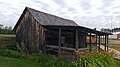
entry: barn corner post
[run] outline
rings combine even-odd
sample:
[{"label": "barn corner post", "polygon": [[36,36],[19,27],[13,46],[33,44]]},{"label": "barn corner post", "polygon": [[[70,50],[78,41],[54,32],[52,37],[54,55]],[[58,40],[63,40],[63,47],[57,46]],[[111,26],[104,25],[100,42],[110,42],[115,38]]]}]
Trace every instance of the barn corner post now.
[{"label": "barn corner post", "polygon": [[58,45],[58,53],[60,57],[61,55],[61,28],[59,28],[59,32],[58,30],[59,34]]},{"label": "barn corner post", "polygon": [[42,45],[42,52],[45,53],[46,53],[46,48],[45,44],[46,46],[45,41],[45,29],[43,28],[41,32]]},{"label": "barn corner post", "polygon": [[43,39],[44,49],[44,53],[46,53],[46,47],[45,36],[45,30],[44,28],[43,35]]}]

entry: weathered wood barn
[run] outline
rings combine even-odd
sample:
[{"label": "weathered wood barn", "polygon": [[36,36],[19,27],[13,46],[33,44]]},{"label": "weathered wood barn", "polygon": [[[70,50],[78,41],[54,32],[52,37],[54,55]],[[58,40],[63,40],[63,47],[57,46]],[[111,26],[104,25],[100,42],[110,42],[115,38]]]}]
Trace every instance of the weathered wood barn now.
[{"label": "weathered wood barn", "polygon": [[[26,7],[19,19],[13,30],[16,32],[16,39],[19,44],[20,44],[24,51],[28,52],[29,53],[35,52],[40,50],[44,52],[54,52],[54,51],[58,52],[58,54],[62,55],[62,51],[72,51],[86,49],[88,48],[90,52],[92,45],[96,45],[99,49],[101,44],[105,46],[105,50],[107,50],[108,38],[109,33],[106,33],[98,31],[84,27],[77,25],[74,21],[66,19],[56,16],[46,13],[40,11],[27,7]],[[90,36],[94,34],[95,36],[95,42],[92,42],[92,36]],[[86,41],[86,37],[89,37],[89,42]]]}]

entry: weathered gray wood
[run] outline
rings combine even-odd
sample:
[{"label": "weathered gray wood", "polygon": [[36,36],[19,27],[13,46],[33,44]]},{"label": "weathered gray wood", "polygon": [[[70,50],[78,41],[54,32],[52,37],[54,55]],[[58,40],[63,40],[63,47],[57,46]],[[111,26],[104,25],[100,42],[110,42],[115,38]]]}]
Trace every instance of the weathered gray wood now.
[{"label": "weathered gray wood", "polygon": [[89,50],[90,52],[92,47],[91,37],[92,39],[91,35],[91,31],[90,33],[90,42],[89,47],[90,45]]},{"label": "weathered gray wood", "polygon": [[42,38],[41,33],[41,25],[39,23],[39,50],[42,50],[42,43],[41,36]]},{"label": "weathered gray wood", "polygon": [[84,47],[87,47],[87,43],[85,42],[87,42],[86,37],[86,33],[84,36],[85,38]]},{"label": "weathered gray wood", "polygon": [[39,24],[36,20],[36,51],[39,51]]},{"label": "weathered gray wood", "polygon": [[109,35],[107,35],[107,45],[109,41]]},{"label": "weathered gray wood", "polygon": [[59,55],[61,55],[61,29],[59,29],[59,39],[58,43],[59,49]]},{"label": "weathered gray wood", "polygon": [[96,48],[97,46],[97,33],[96,35]]},{"label": "weathered gray wood", "polygon": [[109,40],[108,42],[109,36],[108,34],[107,36],[107,52],[108,50],[108,44]]},{"label": "weathered gray wood", "polygon": [[78,30],[76,30],[75,35],[75,49],[78,50]]},{"label": "weathered gray wood", "polygon": [[107,46],[106,41],[107,43],[106,36],[105,34],[105,52],[107,48]]},{"label": "weathered gray wood", "polygon": [[84,51],[89,50],[89,48],[79,48],[78,51]]},{"label": "weathered gray wood", "polygon": [[75,51],[77,49],[74,48],[62,47],[49,45],[44,45],[47,47],[58,49],[61,48],[59,49],[68,50]]},{"label": "weathered gray wood", "polygon": [[44,31],[42,27],[41,32],[41,40],[42,50],[44,53],[44,45],[43,40],[43,36],[44,32],[43,34]]},{"label": "weathered gray wood", "polygon": [[46,49],[45,44],[46,46],[45,39],[45,29],[43,27],[43,41],[44,49],[44,53],[46,53]]},{"label": "weathered gray wood", "polygon": [[99,37],[99,41],[98,44],[99,42],[98,46],[99,50],[100,48],[100,35],[98,35]]}]

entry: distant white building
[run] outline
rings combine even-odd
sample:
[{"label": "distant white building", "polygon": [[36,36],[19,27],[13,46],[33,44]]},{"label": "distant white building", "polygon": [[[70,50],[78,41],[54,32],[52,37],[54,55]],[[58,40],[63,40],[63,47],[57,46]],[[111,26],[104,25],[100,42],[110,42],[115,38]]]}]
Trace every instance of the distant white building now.
[{"label": "distant white building", "polygon": [[117,39],[120,38],[120,32],[116,32],[114,33],[112,34],[114,35],[109,35],[109,38],[113,38]]}]

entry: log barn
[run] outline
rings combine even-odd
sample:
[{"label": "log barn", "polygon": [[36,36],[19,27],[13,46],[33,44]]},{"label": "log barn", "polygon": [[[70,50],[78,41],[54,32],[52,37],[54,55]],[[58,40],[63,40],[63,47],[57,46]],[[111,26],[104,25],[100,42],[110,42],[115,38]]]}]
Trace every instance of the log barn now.
[{"label": "log barn", "polygon": [[[87,49],[90,51],[92,50],[92,47],[93,45],[99,48],[100,48],[100,45],[104,45],[105,47],[105,52],[107,49],[108,41],[108,37],[110,34],[111,33],[106,33],[102,32],[92,29],[81,26],[80,26],[73,21],[71,20],[66,19],[56,16],[43,12],[27,7],[26,7],[23,12],[15,26],[13,30],[16,32],[16,40],[21,46],[24,51],[30,53],[42,51],[43,52],[50,52],[52,53],[57,52],[59,56],[60,55],[64,52],[63,51],[73,52],[72,51],[88,50]],[[96,36],[95,37],[94,40],[96,41],[92,42],[92,35]],[[89,36],[89,41],[85,38],[88,38]]]}]

